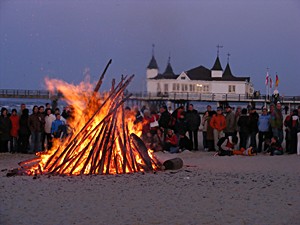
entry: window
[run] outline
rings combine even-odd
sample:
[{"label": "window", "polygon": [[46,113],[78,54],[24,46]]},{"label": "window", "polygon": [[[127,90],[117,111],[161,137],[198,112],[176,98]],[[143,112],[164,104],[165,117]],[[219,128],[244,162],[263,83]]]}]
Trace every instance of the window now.
[{"label": "window", "polygon": [[202,92],[203,88],[203,85],[201,84],[197,84],[196,87],[196,91],[198,92]]},{"label": "window", "polygon": [[235,85],[229,85],[228,88],[228,93],[235,93]]},{"label": "window", "polygon": [[176,91],[176,83],[173,83],[173,89],[171,90]]},{"label": "window", "polygon": [[181,80],[185,80],[185,78],[187,77],[183,76],[182,75]]},{"label": "window", "polygon": [[203,85],[203,92],[209,92],[209,86],[207,85]]},{"label": "window", "polygon": [[188,85],[186,84],[181,84],[181,89],[183,92],[187,92],[188,90]]},{"label": "window", "polygon": [[194,84],[190,84],[189,86],[190,88],[190,92],[195,92],[195,85]]},{"label": "window", "polygon": [[161,88],[160,83],[157,83],[157,91],[158,93],[161,92]]},{"label": "window", "polygon": [[167,93],[168,93],[168,84],[164,84],[164,92]]}]

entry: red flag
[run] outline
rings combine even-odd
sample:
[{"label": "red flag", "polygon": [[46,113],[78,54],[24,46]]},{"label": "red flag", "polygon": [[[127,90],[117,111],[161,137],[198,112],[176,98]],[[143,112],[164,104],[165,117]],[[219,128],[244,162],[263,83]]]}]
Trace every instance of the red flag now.
[{"label": "red flag", "polygon": [[269,80],[270,84],[270,88],[272,88],[272,78],[270,76]]},{"label": "red flag", "polygon": [[278,75],[276,74],[276,75],[275,87],[278,87],[279,81]]},{"label": "red flag", "polygon": [[268,71],[266,75],[265,85],[267,86],[269,81],[269,76]]}]

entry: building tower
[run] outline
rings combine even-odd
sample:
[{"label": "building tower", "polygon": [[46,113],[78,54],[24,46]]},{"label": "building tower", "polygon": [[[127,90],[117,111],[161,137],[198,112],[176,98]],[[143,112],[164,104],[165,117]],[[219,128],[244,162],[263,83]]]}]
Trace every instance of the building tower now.
[{"label": "building tower", "polygon": [[156,60],[154,56],[154,45],[152,45],[152,57],[150,61],[148,66],[147,67],[146,76],[147,74],[147,79],[150,79],[156,77],[158,74],[158,66]]}]

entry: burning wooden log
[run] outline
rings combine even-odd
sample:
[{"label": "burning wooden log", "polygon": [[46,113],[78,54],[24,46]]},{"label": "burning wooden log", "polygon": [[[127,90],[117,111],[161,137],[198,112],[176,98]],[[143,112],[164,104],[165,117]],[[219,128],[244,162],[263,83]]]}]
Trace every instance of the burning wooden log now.
[{"label": "burning wooden log", "polygon": [[[124,92],[134,76],[127,77],[123,77],[117,86],[113,81],[111,92],[100,95],[97,93],[101,85],[104,74],[111,62],[111,60],[107,65],[95,88],[89,92],[82,92],[82,99],[85,99],[86,108],[77,114],[85,116],[84,123],[82,123],[82,117],[74,119],[73,123],[75,126],[72,133],[62,142],[58,141],[53,149],[40,153],[37,158],[19,163],[21,167],[16,173],[33,175],[42,174],[64,174],[68,175],[91,174],[118,174],[136,172],[159,170],[162,165],[145,145],[138,135],[140,131],[133,122],[133,118],[129,118],[125,113],[124,107],[124,103],[131,95],[124,96]],[[80,92],[75,95],[80,97]],[[86,114],[81,113],[90,111]]]}]

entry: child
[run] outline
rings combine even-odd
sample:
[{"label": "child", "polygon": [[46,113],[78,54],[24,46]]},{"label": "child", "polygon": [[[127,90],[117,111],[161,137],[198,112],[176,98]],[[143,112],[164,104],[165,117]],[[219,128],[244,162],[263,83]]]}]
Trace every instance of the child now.
[{"label": "child", "polygon": [[238,140],[237,136],[227,136],[229,137],[224,137],[220,138],[217,144],[217,145],[219,149],[218,153],[215,155],[223,156],[227,155],[229,156],[233,155],[233,150],[235,145],[237,144]]},{"label": "child", "polygon": [[238,140],[239,139],[235,136],[231,136],[227,137],[222,137],[218,142],[219,151],[217,154],[217,155],[222,156],[229,155],[227,156],[235,155],[239,155],[252,156],[257,153],[256,152],[252,147],[250,147],[246,149],[242,147],[240,150],[234,150],[234,146],[237,144]]}]

